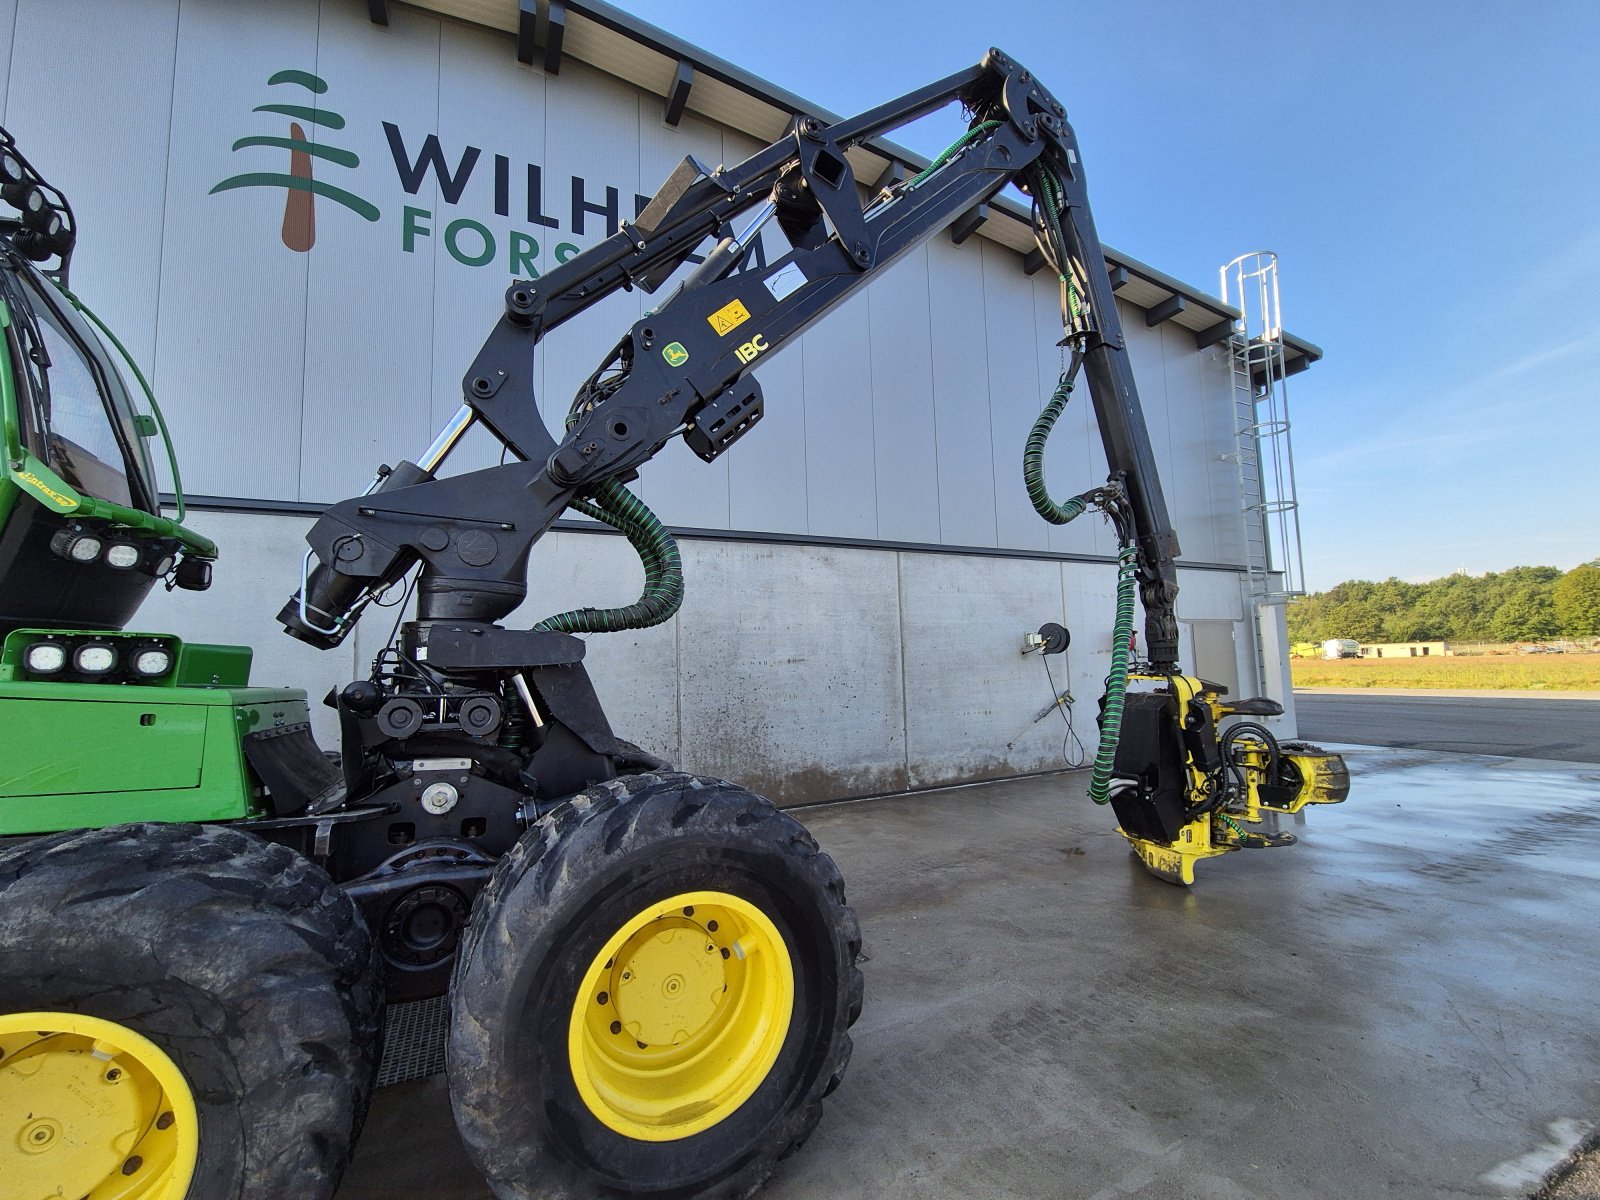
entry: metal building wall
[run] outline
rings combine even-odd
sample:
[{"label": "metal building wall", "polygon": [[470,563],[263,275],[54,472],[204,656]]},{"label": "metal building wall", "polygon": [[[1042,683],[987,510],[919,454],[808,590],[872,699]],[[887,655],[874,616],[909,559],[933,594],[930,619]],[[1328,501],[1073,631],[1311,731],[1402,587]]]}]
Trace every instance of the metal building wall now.
[{"label": "metal building wall", "polygon": [[[663,123],[659,100],[569,58],[557,77],[514,62],[506,35],[397,6],[383,28],[354,0],[0,0],[3,119],[41,169],[70,195],[84,232],[73,281],[148,369],[173,426],[190,493],[273,502],[328,502],[363,490],[375,464],[416,454],[459,401],[459,378],[499,313],[513,234],[539,240],[538,268],[605,235],[605,218],[569,214],[572,179],[597,203],[614,187],[623,218],[688,153],[714,165],[752,153],[755,140],[688,115],[676,129]],[[635,637],[596,638],[590,653],[620,725],[694,766],[759,779],[790,798],[932,783],[1056,765],[1060,738],[1023,724],[1049,697],[1039,661],[1016,654],[1022,631],[1064,614],[1081,636],[1071,679],[1088,744],[1110,613],[1111,571],[1097,564],[906,550],[688,541],[689,603],[676,622]],[[1059,369],[1057,289],[1044,275],[1026,277],[1014,252],[980,237],[959,246],[937,237],[760,369],[768,417],[725,458],[706,466],[675,443],[647,467],[637,489],[669,525],[713,530],[1110,557],[1114,539],[1097,519],[1051,529],[1031,512],[1020,479],[1021,444]],[[1189,563],[1239,564],[1242,554],[1226,363],[1219,348],[1196,352],[1190,332],[1122,313],[1168,501]],[[232,636],[254,643],[267,680],[319,688],[365,672],[380,616],[352,652],[318,656],[278,635],[269,617],[295,585],[305,517],[207,514],[192,522],[224,541],[216,592],[153,603],[141,619],[202,637]],[[282,188],[211,189],[241,171],[283,169],[286,154],[234,142],[287,132],[287,117],[255,108],[310,97],[267,79],[285,69],[313,72],[329,85],[318,106],[344,119],[316,139],[359,156],[359,167],[317,164],[317,173],[379,208],[377,221],[319,199],[316,246],[298,254],[281,242]],[[573,532],[548,538],[535,553],[530,619],[572,604],[626,599],[637,575],[618,540]],[[539,407],[555,427],[575,387],[652,300],[636,293],[613,296],[545,341],[539,363]],[[1105,477],[1086,396],[1064,418],[1047,462],[1052,490],[1065,495]],[[455,204],[432,173],[407,193],[384,124],[394,125],[411,157],[435,134],[452,171],[469,145],[482,151]],[[1238,583],[1232,571],[1189,570],[1179,609],[1185,619],[1241,620]],[[447,245],[446,228],[463,217],[491,231],[498,253],[486,266],[465,266]],[[520,185],[530,164],[541,169],[542,209],[558,226],[527,221]],[[485,436],[466,443],[451,469],[490,465],[498,452]],[[494,155],[508,159],[509,216],[496,215]],[[407,208],[429,231],[406,250]],[[455,249],[471,256],[478,233],[462,225]]]}]

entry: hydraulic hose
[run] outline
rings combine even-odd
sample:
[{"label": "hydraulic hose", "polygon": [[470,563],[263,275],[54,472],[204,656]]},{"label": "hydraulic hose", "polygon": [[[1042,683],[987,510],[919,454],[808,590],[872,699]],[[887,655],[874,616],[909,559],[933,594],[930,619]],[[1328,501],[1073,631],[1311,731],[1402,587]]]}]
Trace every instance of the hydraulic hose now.
[{"label": "hydraulic hose", "polygon": [[546,618],[533,627],[538,630],[572,633],[610,632],[655,626],[671,618],[681,606],[684,595],[684,580],[680,554],[675,540],[646,505],[614,478],[597,487],[593,502],[574,499],[569,506],[622,532],[639,555],[646,574],[641,599],[628,606],[602,609],[590,608],[570,610]]},{"label": "hydraulic hose", "polygon": [[983,122],[974,126],[950,145],[906,185],[908,191],[917,187],[925,180],[944,166],[972,141],[1001,126],[1002,122],[995,120]]},{"label": "hydraulic hose", "polygon": [[[1091,800],[1100,806],[1109,802],[1111,778],[1120,737],[1131,651],[1136,585],[1136,546],[1130,539],[1120,543],[1111,665],[1106,679],[1099,742],[1088,791]],[[1023,480],[1035,511],[1051,524],[1065,524],[1085,512],[1096,500],[1096,493],[1087,491],[1058,504],[1050,496],[1043,479],[1043,457],[1047,440],[1070,397],[1078,360],[1066,371],[1029,434],[1024,451]],[[1061,222],[1065,192],[1053,171],[1041,166],[1036,176],[1036,197],[1048,228],[1041,232],[1041,246],[1048,246],[1051,233],[1060,253],[1068,244]],[[1082,309],[1070,263],[1064,258],[1056,264],[1062,289],[1063,320],[1069,342],[1084,332]]]},{"label": "hydraulic hose", "polygon": [[1050,524],[1064,525],[1088,510],[1093,492],[1082,493],[1059,504],[1050,497],[1044,478],[1043,462],[1046,445],[1055,424],[1066,407],[1073,388],[1071,372],[1062,375],[1056,388],[1031,430],[1025,444],[1023,459],[1023,480],[1031,503],[1038,514]]},{"label": "hydraulic hose", "polygon": [[1106,679],[1099,743],[1088,792],[1090,798],[1097,804],[1106,804],[1109,799],[1109,785],[1119,739],[1126,689],[1135,606],[1135,545],[1125,542],[1119,549],[1118,573],[1111,666]]}]

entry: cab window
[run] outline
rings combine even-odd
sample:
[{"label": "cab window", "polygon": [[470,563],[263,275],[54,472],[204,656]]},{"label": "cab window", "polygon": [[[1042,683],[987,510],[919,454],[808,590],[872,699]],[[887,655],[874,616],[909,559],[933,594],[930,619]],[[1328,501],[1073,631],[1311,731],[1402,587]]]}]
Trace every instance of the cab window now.
[{"label": "cab window", "polygon": [[88,357],[48,305],[36,304],[35,313],[49,363],[46,373],[49,395],[49,426],[45,438],[46,460],[54,471],[81,493],[127,506],[133,503],[122,445],[97,382],[96,373]]}]

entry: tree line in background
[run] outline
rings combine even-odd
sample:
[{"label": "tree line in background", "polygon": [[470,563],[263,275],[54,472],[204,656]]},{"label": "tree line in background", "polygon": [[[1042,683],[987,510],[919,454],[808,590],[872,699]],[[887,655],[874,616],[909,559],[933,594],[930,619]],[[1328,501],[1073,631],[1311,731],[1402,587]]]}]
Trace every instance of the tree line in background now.
[{"label": "tree line in background", "polygon": [[1600,558],[1564,573],[1555,567],[1520,567],[1476,577],[1458,574],[1420,584],[1407,583],[1392,577],[1381,582],[1349,581],[1293,602],[1286,611],[1290,643],[1349,638],[1365,643],[1426,641],[1505,642],[1600,636]]}]

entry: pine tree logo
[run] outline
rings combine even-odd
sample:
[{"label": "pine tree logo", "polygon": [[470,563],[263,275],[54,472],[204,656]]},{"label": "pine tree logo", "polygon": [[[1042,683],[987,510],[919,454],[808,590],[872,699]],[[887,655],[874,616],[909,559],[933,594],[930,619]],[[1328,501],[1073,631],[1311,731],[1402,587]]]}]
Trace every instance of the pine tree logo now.
[{"label": "pine tree logo", "polygon": [[345,128],[343,116],[323,108],[316,99],[328,91],[328,83],[314,74],[296,70],[282,70],[269,77],[268,86],[290,85],[304,89],[313,96],[312,104],[266,103],[252,111],[289,117],[288,137],[261,135],[246,136],[234,142],[231,150],[262,147],[289,151],[288,173],[269,171],[246,172],[223,180],[211,189],[211,194],[247,187],[279,187],[287,189],[281,239],[289,249],[303,253],[310,250],[316,240],[315,197],[320,196],[346,207],[370,222],[378,221],[381,212],[367,200],[314,176],[312,161],[318,159],[345,168],[356,168],[360,161],[356,153],[308,140],[302,123],[335,131]]}]

